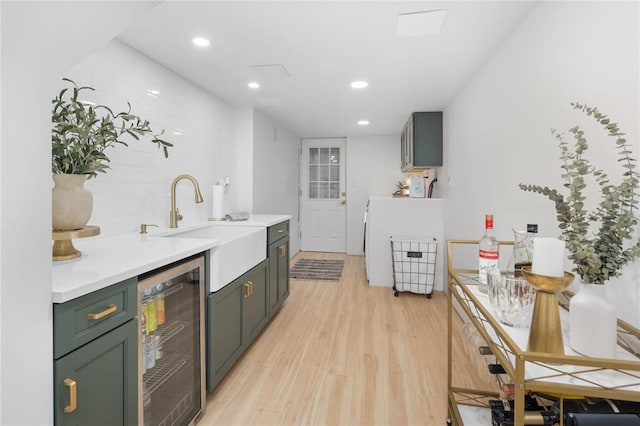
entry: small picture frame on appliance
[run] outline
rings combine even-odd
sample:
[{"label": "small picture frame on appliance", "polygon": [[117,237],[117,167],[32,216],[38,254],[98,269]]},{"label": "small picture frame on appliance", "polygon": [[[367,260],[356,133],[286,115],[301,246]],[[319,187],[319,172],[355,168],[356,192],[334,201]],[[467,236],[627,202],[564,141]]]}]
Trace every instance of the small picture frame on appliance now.
[{"label": "small picture frame on appliance", "polygon": [[425,198],[426,194],[425,187],[425,179],[421,177],[413,177],[411,181],[409,192],[409,196],[412,198]]}]

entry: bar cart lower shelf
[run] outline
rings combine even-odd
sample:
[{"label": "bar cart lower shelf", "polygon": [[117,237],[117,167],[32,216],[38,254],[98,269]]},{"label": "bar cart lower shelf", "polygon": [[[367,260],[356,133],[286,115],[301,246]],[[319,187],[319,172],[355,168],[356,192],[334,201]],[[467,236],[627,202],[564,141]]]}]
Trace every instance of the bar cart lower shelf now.
[{"label": "bar cart lower shelf", "polygon": [[[565,345],[565,355],[554,355],[536,352],[527,352],[528,329],[509,327],[497,321],[487,296],[479,291],[477,270],[457,267],[455,261],[469,260],[474,248],[477,254],[477,240],[447,240],[448,286],[448,406],[449,416],[447,423],[455,425],[492,425],[491,399],[505,405],[514,421],[503,423],[518,426],[529,424],[566,424],[564,408],[577,405],[572,400],[590,401],[610,400],[627,409],[640,411],[640,330],[618,319],[618,352],[615,359],[590,358],[578,355]],[[504,369],[504,373],[496,376],[500,384],[508,383],[513,393],[506,398],[499,386],[493,391],[457,387],[452,381],[452,371],[456,368],[452,364],[453,339],[452,334],[452,315],[460,315],[464,323],[468,323],[481,338],[484,350],[490,353],[491,363],[498,364]],[[538,416],[537,412],[525,410],[525,402],[542,402],[547,409],[552,403],[559,417],[556,423],[531,423],[531,416]],[[568,302],[571,292],[559,294],[560,312],[564,333],[568,328]],[[505,241],[501,245],[513,244]],[[569,342],[566,335],[564,341]]]}]

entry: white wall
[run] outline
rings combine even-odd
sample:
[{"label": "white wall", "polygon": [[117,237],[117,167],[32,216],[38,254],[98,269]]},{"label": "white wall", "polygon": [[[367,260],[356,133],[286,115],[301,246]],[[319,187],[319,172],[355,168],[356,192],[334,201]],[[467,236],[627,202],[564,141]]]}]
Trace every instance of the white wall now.
[{"label": "white wall", "polygon": [[[2,215],[0,242],[1,339],[0,392],[0,425],[53,425],[52,366],[51,243],[51,180],[50,176],[51,96],[57,90],[58,78],[70,63],[74,63],[121,31],[136,18],[155,6],[156,2],[0,2],[1,25],[1,141],[0,172]],[[63,25],[71,15],[74,25]]]},{"label": "white wall", "polygon": [[[595,106],[618,122],[634,146],[634,157],[640,159],[639,124],[640,114],[639,77],[639,15],[637,2],[541,2],[458,95],[445,110],[445,167],[439,178],[444,197],[449,198],[445,222],[447,238],[481,238],[484,213],[494,213],[497,238],[512,239],[511,227],[523,228],[526,223],[539,223],[541,236],[559,236],[553,203],[538,194],[526,193],[518,189],[519,182],[539,184],[562,189],[558,147],[549,130],[553,127],[564,131],[576,124],[590,123],[585,116],[571,109],[569,102],[578,101]],[[616,301],[621,316],[636,325],[640,324],[640,268],[638,261],[623,277],[607,287],[609,294]],[[596,132],[590,137],[589,157],[605,168],[617,167],[612,141]]]},{"label": "white wall", "polygon": [[299,179],[299,154],[301,138],[262,112],[255,110],[253,117],[253,206],[252,211],[256,213],[271,214],[285,214],[293,216],[290,222],[290,251],[291,257],[299,251],[298,223],[299,217],[298,201]]},{"label": "white wall", "polygon": [[[236,131],[235,144],[232,150],[233,154],[228,163],[226,168],[231,178],[231,185],[226,195],[226,212],[239,211],[245,211],[252,212],[253,198],[253,172],[252,167],[254,155],[253,150],[253,130],[254,110],[251,108],[243,108],[237,113],[236,124]],[[229,193],[235,193],[236,197],[229,197]]]},{"label": "white wall", "polygon": [[391,195],[396,189],[396,183],[400,180],[405,180],[400,168],[400,139],[399,135],[364,137],[347,137],[346,171],[347,175],[347,254],[354,255],[363,255],[363,216],[368,198],[373,195]]}]

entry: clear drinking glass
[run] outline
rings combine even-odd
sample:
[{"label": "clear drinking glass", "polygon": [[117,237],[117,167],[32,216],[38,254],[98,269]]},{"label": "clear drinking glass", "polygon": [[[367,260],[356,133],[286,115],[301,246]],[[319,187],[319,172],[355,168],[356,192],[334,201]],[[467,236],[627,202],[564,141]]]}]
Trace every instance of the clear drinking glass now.
[{"label": "clear drinking glass", "polygon": [[497,320],[504,324],[515,327],[529,327],[535,299],[535,289],[521,276],[515,276],[514,271],[506,270],[501,271],[495,271],[488,275],[488,291],[490,303],[494,307]]}]

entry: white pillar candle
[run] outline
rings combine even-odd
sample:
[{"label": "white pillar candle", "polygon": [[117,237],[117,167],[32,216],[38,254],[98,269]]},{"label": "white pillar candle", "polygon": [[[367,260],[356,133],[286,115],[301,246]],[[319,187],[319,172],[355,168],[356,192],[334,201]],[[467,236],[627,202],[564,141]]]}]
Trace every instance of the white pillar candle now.
[{"label": "white pillar candle", "polygon": [[533,247],[532,272],[539,275],[554,277],[564,277],[565,246],[565,242],[555,238],[535,238]]}]

